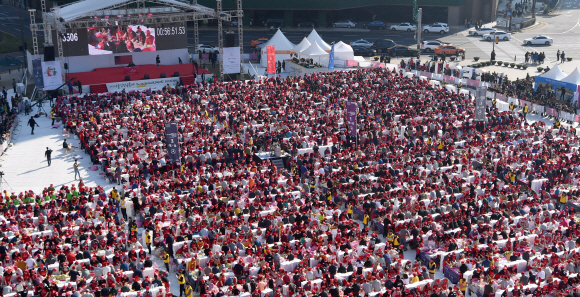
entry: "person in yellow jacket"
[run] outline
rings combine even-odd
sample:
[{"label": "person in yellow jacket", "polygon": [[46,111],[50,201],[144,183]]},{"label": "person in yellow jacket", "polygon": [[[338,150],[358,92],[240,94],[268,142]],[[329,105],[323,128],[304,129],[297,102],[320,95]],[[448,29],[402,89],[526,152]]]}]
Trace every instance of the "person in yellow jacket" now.
[{"label": "person in yellow jacket", "polygon": [[127,219],[126,202],[124,198],[120,200],[120,206],[122,215],[125,220],[127,220]]},{"label": "person in yellow jacket", "polygon": [[165,267],[167,272],[169,272],[169,261],[170,257],[168,252],[163,251],[162,258],[164,262]]},{"label": "person in yellow jacket", "polygon": [[413,276],[410,282],[412,284],[418,282],[419,282],[419,278],[417,274],[413,274]]},{"label": "person in yellow jacket", "polygon": [[193,290],[190,284],[188,283],[185,289],[185,296],[188,297],[193,297]]},{"label": "person in yellow jacket", "polygon": [[393,237],[393,245],[395,248],[399,248],[400,246],[400,241],[398,235],[395,234]]},{"label": "person in yellow jacket", "polygon": [[466,293],[467,284],[466,280],[463,278],[461,278],[458,283],[458,288],[462,293],[464,297]]},{"label": "person in yellow jacket", "polygon": [[444,146],[444,144],[441,140],[441,142],[439,142],[438,149],[439,150],[443,150]]},{"label": "person in yellow jacket", "polygon": [[430,279],[435,279],[435,272],[437,268],[437,264],[435,263],[434,259],[430,259],[428,266],[429,275]]},{"label": "person in yellow jacket", "polygon": [[515,108],[515,106],[513,102],[511,102],[509,106],[509,109],[513,111]]},{"label": "person in yellow jacket", "polygon": [[387,235],[387,242],[389,242],[389,243],[393,244],[394,236],[393,232],[391,231],[393,230],[389,230],[388,234]]},{"label": "person in yellow jacket", "polygon": [[149,251],[150,256],[152,254],[151,249],[151,232],[147,230],[143,233],[145,233],[145,242],[147,247]]},{"label": "person in yellow jacket", "polygon": [[55,124],[56,115],[55,110],[56,109],[52,108],[51,113],[52,124],[50,125],[54,126]]},{"label": "person in yellow jacket", "polygon": [[526,117],[529,110],[528,106],[526,106],[528,105],[524,106],[523,110],[524,120],[526,120]]},{"label": "person in yellow jacket", "polygon": [[560,204],[560,209],[563,210],[563,208],[564,208],[566,204],[568,199],[567,200],[567,196],[566,193],[562,193],[559,200]]},{"label": "person in yellow jacket", "polygon": [[370,219],[368,214],[365,214],[363,218],[363,224],[365,229],[367,228],[369,223]]},{"label": "person in yellow jacket", "polygon": [[558,120],[560,119],[556,119],[556,121],[554,123],[554,128],[559,129],[561,125],[560,121]]},{"label": "person in yellow jacket", "polygon": [[[179,277],[178,275],[179,292],[179,296],[182,297],[185,292],[186,287],[185,289],[186,278],[183,272],[180,272]],[[187,296],[187,293],[186,294]]]},{"label": "person in yellow jacket", "polygon": [[353,211],[351,203],[350,205],[349,203],[347,211],[347,215],[348,219],[352,219]]}]

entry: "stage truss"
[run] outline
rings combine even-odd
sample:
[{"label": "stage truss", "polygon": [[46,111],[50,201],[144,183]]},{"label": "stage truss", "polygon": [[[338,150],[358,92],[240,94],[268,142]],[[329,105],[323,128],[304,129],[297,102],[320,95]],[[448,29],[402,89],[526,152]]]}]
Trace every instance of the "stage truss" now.
[{"label": "stage truss", "polygon": [[[179,23],[194,22],[194,50],[199,44],[199,21],[217,19],[218,23],[218,42],[220,57],[223,53],[223,38],[222,25],[224,21],[229,22],[237,18],[238,22],[238,34],[240,53],[243,60],[243,28],[242,23],[243,19],[242,0],[237,0],[237,10],[222,11],[222,0],[216,0],[216,9],[214,9],[197,4],[197,0],[186,1],[182,0],[107,0],[112,4],[96,10],[84,12],[65,19],[61,18],[61,9],[70,9],[80,5],[87,4],[92,0],[82,0],[48,10],[46,4],[46,0],[41,0],[42,12],[42,23],[35,23],[36,9],[29,10],[31,22],[30,27],[32,34],[34,55],[38,55],[39,51],[37,35],[37,31],[43,31],[45,39],[45,46],[52,46],[52,30],[55,30],[58,50],[58,56],[64,81],[66,81],[64,70],[64,59],[62,47],[62,36],[66,29],[78,29],[89,28],[93,26],[101,27],[122,24],[139,23],[145,25],[152,25],[170,23]],[[223,77],[223,64],[220,60],[220,77]],[[151,7],[146,7],[145,2],[156,5]],[[240,63],[240,73],[243,73],[243,63]]]}]

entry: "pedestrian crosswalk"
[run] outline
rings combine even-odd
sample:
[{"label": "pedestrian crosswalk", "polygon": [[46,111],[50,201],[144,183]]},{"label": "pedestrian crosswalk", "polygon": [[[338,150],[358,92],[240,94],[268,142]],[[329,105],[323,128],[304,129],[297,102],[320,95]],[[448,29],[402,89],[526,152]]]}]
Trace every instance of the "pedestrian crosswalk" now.
[{"label": "pedestrian crosswalk", "polygon": [[[508,61],[513,62],[520,63],[524,61],[524,56],[526,51],[524,47],[517,43],[517,42],[513,40],[511,41],[501,41],[495,45],[496,61]],[[484,41],[480,38],[474,37],[467,37],[468,33],[464,32],[463,34],[469,39],[470,39],[474,46],[475,46],[485,53],[486,53],[488,60],[491,56],[491,53],[494,49],[494,42]]]}]

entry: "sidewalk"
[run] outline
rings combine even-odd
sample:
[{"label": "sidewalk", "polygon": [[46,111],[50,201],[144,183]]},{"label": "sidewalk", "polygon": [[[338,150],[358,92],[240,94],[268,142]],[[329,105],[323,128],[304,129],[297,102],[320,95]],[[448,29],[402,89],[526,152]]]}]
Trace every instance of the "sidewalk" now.
[{"label": "sidewalk", "polygon": [[12,82],[14,78],[18,84],[23,75],[23,72],[21,71],[16,70],[12,70],[10,75],[8,72],[0,73],[0,92],[3,86],[7,89],[13,89]]}]

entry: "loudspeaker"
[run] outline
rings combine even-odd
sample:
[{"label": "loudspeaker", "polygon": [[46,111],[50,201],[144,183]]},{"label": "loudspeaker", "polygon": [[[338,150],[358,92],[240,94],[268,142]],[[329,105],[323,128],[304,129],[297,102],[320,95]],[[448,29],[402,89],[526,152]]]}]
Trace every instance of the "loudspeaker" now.
[{"label": "loudspeaker", "polygon": [[226,32],[225,37],[224,47],[234,47],[235,39],[235,34],[233,33],[227,33]]},{"label": "loudspeaker", "polygon": [[165,73],[161,73],[160,78],[166,78],[166,74]]},{"label": "loudspeaker", "polygon": [[67,70],[68,70],[68,63],[64,63],[64,69]]},{"label": "loudspeaker", "polygon": [[179,75],[180,77],[179,72],[174,72],[174,76],[173,74],[174,77],[179,77]]},{"label": "loudspeaker", "polygon": [[130,81],[130,76],[125,76],[125,81]]},{"label": "loudspeaker", "polygon": [[52,46],[45,46],[44,49],[44,61],[54,61],[55,59],[55,51],[54,46],[50,45]]},{"label": "loudspeaker", "polygon": [[150,78],[149,74],[145,74],[144,77],[144,79],[150,79]]}]

